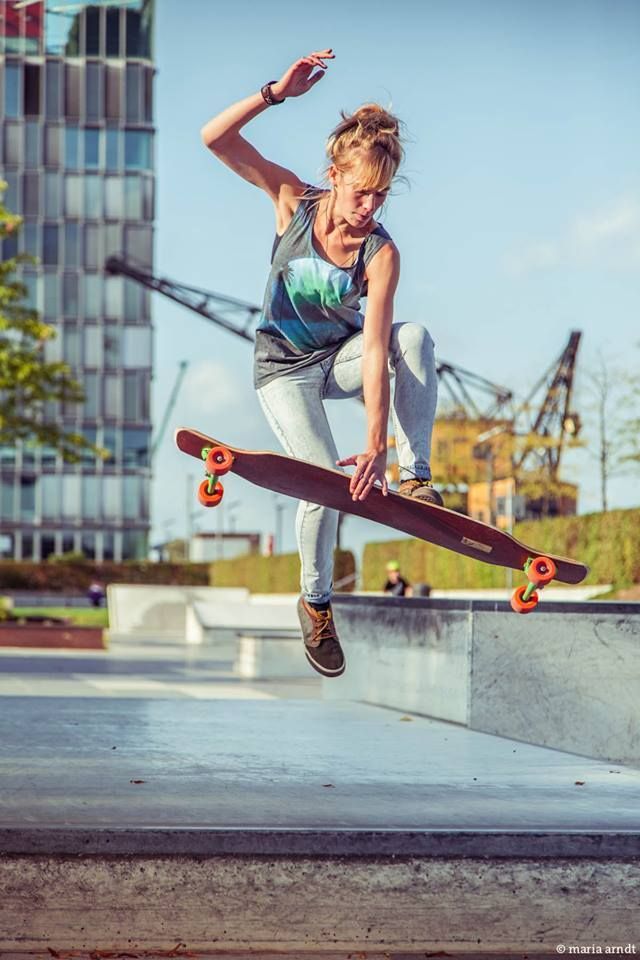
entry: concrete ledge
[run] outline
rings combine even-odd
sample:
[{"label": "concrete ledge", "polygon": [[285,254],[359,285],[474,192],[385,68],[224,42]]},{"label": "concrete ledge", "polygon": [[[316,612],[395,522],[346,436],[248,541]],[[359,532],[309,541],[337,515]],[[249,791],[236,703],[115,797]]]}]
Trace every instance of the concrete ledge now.
[{"label": "concrete ledge", "polygon": [[[10,914],[0,902],[0,950],[72,950],[149,951],[170,949],[181,940],[189,951],[238,951],[241,957],[274,950],[297,955],[310,948],[320,955],[327,950],[398,951],[451,952],[460,957],[483,946],[497,956],[542,954],[560,943],[606,943],[633,940],[637,925],[631,902],[640,882],[640,862],[556,860],[542,866],[531,860],[383,858],[350,861],[328,858],[259,857],[115,859],[111,857],[73,858],[29,858],[8,856],[0,862],[0,888],[9,892]],[[509,910],[505,908],[505,890],[511,891]],[[310,909],[310,899],[324,907]]]},{"label": "concrete ledge", "polygon": [[288,631],[275,631],[271,633],[260,633],[256,632],[241,634],[238,638],[237,654],[233,671],[239,676],[246,679],[309,678],[309,667],[303,652],[303,647],[299,629]]},{"label": "concrete ledge", "polygon": [[184,642],[186,629],[186,611],[189,604],[198,601],[219,601],[226,604],[245,603],[249,595],[245,588],[188,587],[180,586],[111,584],[107,588],[107,598],[110,628],[109,638],[112,643],[132,639],[139,641],[147,638],[157,642]]},{"label": "concrete ledge", "polygon": [[516,616],[506,602],[356,597],[335,597],[335,617],[346,650],[347,672],[340,678],[322,681],[324,698],[358,700],[463,724],[471,729],[616,762],[640,765],[640,603],[543,603],[532,615]]}]

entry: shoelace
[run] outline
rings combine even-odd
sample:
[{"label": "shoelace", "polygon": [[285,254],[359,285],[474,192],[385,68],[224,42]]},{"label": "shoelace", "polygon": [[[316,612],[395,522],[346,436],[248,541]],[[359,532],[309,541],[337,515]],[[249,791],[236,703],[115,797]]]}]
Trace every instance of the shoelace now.
[{"label": "shoelace", "polygon": [[313,640],[317,640],[321,641],[333,638],[332,621],[332,612],[328,611],[316,611],[318,620],[314,615],[315,626],[313,632]]}]

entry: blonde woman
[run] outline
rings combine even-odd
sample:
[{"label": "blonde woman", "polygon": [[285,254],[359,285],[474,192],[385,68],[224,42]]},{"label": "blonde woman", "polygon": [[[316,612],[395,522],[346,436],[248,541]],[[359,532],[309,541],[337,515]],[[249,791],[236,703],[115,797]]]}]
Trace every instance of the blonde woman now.
[{"label": "blonde woman", "polygon": [[[399,278],[399,253],[388,233],[375,218],[394,181],[403,156],[397,119],[379,105],[369,104],[344,117],[327,140],[328,163],[325,188],[312,188],[287,169],[265,158],[240,134],[243,127],[257,115],[293,97],[304,95],[322,78],[334,53],[328,48],[297,60],[282,76],[210,120],[201,131],[204,144],[227,166],[269,195],[275,207],[276,233],[262,314],[256,333],[254,377],[260,403],[271,426],[287,454],[327,467],[354,466],[349,489],[354,500],[363,500],[377,483],[386,496],[387,417],[391,411],[396,439],[402,493],[438,504],[443,502],[430,481],[430,447],[437,393],[433,341],[423,325],[407,323],[392,324],[394,296]],[[344,672],[345,661],[331,612],[333,559],[338,519],[336,512],[312,503],[300,502],[295,526],[301,560],[301,595],[298,607],[307,660],[322,675],[335,678]],[[339,459],[322,400],[360,396],[364,397],[367,426],[362,452]],[[390,375],[395,380],[393,400],[390,404]],[[359,306],[362,297],[368,298],[364,315]]]}]

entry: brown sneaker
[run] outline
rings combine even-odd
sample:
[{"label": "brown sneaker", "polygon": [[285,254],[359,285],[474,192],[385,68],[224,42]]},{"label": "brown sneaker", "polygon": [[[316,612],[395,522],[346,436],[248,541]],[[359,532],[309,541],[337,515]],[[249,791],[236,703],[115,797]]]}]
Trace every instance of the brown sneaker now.
[{"label": "brown sneaker", "polygon": [[306,657],[313,668],[318,672],[327,677],[337,677],[345,671],[345,659],[337,636],[331,606],[326,610],[317,610],[300,597],[297,608],[304,640]]},{"label": "brown sneaker", "polygon": [[417,478],[411,478],[401,483],[397,492],[402,495],[411,497],[433,504],[440,506],[444,506],[443,500],[441,496],[428,480],[421,480]]}]

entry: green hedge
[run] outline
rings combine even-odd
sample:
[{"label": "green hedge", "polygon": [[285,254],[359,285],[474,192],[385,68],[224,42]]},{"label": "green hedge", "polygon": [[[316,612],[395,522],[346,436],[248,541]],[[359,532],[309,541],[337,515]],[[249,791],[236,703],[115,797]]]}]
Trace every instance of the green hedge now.
[{"label": "green hedge", "polygon": [[192,564],[137,562],[114,563],[106,562],[98,564],[84,559],[80,560],[36,563],[26,562],[0,561],[0,589],[27,590],[38,590],[48,592],[85,592],[92,581],[97,581],[105,585],[114,583],[173,585],[208,585],[209,578],[208,564]]},{"label": "green hedge", "polygon": [[[516,525],[514,532],[516,538],[540,551],[575,558],[591,568],[585,583],[601,584],[611,583],[619,589],[640,581],[640,510],[632,509],[570,517],[562,517],[522,522]],[[404,575],[413,583],[426,582],[436,589],[463,589],[501,587],[505,586],[505,570],[455,553],[420,540],[406,539],[366,545],[363,557],[363,590],[380,590],[386,578],[385,565],[389,560],[398,560]],[[514,584],[527,582],[515,572]]]},{"label": "green hedge", "polygon": [[[299,557],[297,553],[269,556],[249,555],[227,560],[216,561],[210,565],[210,584],[218,587],[237,586],[245,587],[253,593],[297,593],[300,588],[300,566]],[[334,554],[334,583],[355,574],[355,560],[352,552],[336,550]],[[344,593],[354,590],[354,580],[340,588]]]}]

